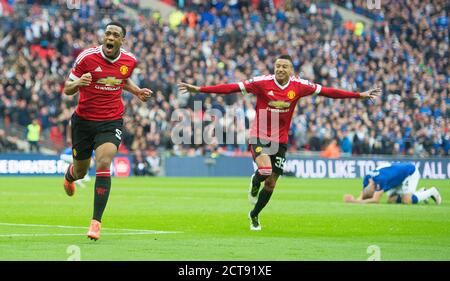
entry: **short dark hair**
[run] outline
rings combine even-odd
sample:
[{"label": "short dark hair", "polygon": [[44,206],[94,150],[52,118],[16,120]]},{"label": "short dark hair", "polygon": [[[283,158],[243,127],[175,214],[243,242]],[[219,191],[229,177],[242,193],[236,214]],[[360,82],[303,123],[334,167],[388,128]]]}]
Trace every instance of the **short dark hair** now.
[{"label": "short dark hair", "polygon": [[124,38],[126,34],[126,27],[125,29],[124,25],[117,21],[113,21],[109,23],[105,26],[105,31],[107,27],[111,25],[117,26],[121,28],[123,35]]},{"label": "short dark hair", "polygon": [[281,55],[276,59],[283,59],[287,60],[291,62],[292,65],[293,63],[293,61],[291,56],[289,55]]}]

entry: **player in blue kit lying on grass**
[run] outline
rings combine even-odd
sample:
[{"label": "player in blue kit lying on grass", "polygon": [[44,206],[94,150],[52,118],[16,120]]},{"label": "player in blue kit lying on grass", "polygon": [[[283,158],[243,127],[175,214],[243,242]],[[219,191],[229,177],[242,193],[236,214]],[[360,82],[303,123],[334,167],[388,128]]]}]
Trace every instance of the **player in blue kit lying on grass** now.
[{"label": "player in blue kit lying on grass", "polygon": [[386,166],[380,167],[368,173],[363,180],[363,189],[356,200],[353,196],[348,194],[344,195],[344,201],[350,203],[379,203],[381,198],[385,192],[388,196],[388,203],[393,203],[416,204],[423,201],[423,202],[428,203],[428,199],[430,198],[434,200],[437,205],[441,204],[442,200],[440,193],[436,187],[432,187],[428,189],[424,188],[416,190],[420,177],[418,170],[413,164],[407,163],[396,163]]}]

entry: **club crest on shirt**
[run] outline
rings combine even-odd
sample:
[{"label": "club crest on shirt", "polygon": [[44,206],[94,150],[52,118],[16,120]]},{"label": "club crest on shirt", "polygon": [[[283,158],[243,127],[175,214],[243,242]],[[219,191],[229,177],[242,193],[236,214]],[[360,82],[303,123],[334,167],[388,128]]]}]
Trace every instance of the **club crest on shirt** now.
[{"label": "club crest on shirt", "polygon": [[262,147],[259,146],[255,148],[255,152],[258,153],[260,153],[262,151]]},{"label": "club crest on shirt", "polygon": [[120,68],[120,72],[122,75],[126,75],[128,72],[128,67],[126,65],[122,65]]},{"label": "club crest on shirt", "polygon": [[73,148],[72,151],[73,157],[76,157],[77,156],[77,152],[75,148]]},{"label": "club crest on shirt", "polygon": [[295,91],[292,90],[287,93],[287,97],[292,100],[293,99],[294,99],[296,95]]}]

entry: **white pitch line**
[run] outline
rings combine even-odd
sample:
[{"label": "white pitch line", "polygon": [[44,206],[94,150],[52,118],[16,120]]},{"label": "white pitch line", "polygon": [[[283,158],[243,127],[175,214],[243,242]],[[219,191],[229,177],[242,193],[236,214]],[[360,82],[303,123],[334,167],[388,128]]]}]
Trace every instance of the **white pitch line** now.
[{"label": "white pitch line", "polygon": [[[52,233],[54,234],[0,234],[0,237],[46,237],[53,236],[51,237],[58,236],[85,236],[85,234],[78,233],[62,234],[58,234]],[[163,234],[172,234],[173,232],[156,231],[154,232],[140,232],[120,233],[103,233],[102,236],[116,236],[135,235],[142,235]]]},{"label": "white pitch line", "polygon": [[31,227],[43,227],[60,228],[68,228],[72,229],[89,228],[87,227],[72,226],[54,225],[34,224],[25,224],[7,223],[0,223],[0,226],[14,226]]},{"label": "white pitch line", "polygon": [[[73,226],[56,225],[36,224],[27,224],[5,223],[1,223],[0,221],[0,226],[11,226],[32,227],[39,227],[56,228],[77,229],[86,229],[89,227]],[[103,228],[101,229],[106,230],[128,231],[129,231],[137,233],[144,232],[143,234],[151,233],[152,234],[171,234],[182,233],[184,232],[172,231],[161,231],[155,230],[137,229],[133,229],[111,228]]]}]

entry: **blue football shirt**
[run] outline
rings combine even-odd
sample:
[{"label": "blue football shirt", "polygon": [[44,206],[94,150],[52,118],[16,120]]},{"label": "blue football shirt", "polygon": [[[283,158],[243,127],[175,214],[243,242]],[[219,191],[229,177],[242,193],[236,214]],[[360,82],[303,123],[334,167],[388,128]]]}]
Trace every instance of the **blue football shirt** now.
[{"label": "blue football shirt", "polygon": [[363,184],[363,188],[367,186],[369,178],[372,178],[376,184],[376,191],[384,190],[385,192],[389,190],[397,187],[401,185],[406,178],[414,173],[416,168],[413,164],[409,163],[396,163],[387,167],[383,167],[383,168],[372,171],[364,177]]}]

